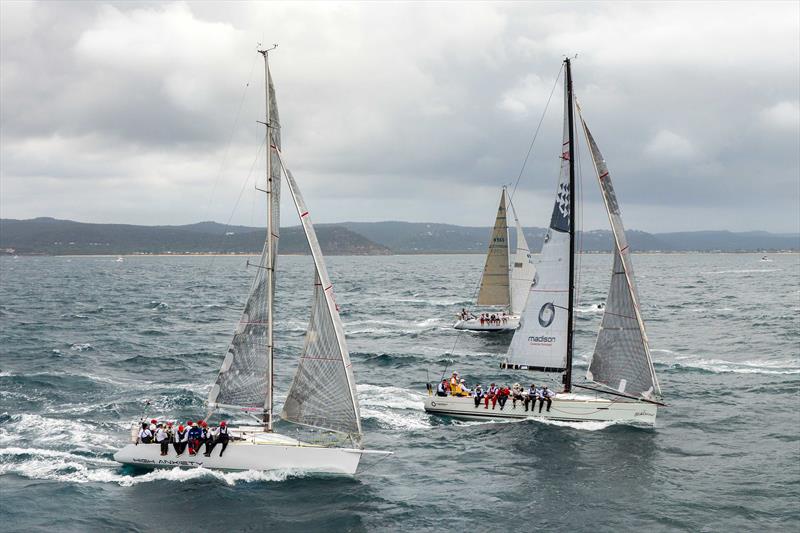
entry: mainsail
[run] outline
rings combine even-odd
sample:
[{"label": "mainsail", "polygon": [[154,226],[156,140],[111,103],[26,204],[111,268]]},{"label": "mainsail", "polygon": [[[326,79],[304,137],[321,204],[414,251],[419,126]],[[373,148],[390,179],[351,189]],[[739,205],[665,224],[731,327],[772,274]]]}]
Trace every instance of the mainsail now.
[{"label": "mainsail", "polygon": [[511,341],[503,367],[518,368],[556,372],[564,371],[567,366],[570,302],[570,246],[571,242],[570,225],[570,166],[569,145],[570,129],[568,114],[571,99],[567,95],[567,84],[565,84],[565,104],[561,169],[550,225],[546,234],[528,299],[520,319],[520,324]]},{"label": "mainsail", "polygon": [[508,243],[508,233],[506,209],[506,192],[505,187],[502,192],[499,206],[486,260],[477,301],[477,305],[498,306],[510,306],[509,270]]},{"label": "mainsail", "polygon": [[519,315],[523,310],[527,301],[531,286],[536,270],[534,266],[531,254],[521,226],[517,217],[513,204],[509,201],[510,208],[513,214],[516,228],[516,248],[510,266],[510,312],[514,315]]},{"label": "mainsail", "polygon": [[618,203],[606,163],[582,116],[581,122],[591,151],[603,198],[608,214],[614,237],[614,260],[610,287],[603,317],[594,352],[587,373],[587,378],[628,394],[641,395],[648,398],[661,394],[653,365],[646,334],[641,316],[630,253]]},{"label": "mainsail", "polygon": [[288,186],[299,214],[312,255],[315,267],[314,288],[310,321],[297,370],[282,411],[282,418],[295,423],[347,433],[357,438],[361,433],[360,413],[352,366],[346,346],[343,328],[322,253],[304,201],[291,172],[281,160]]},{"label": "mainsail", "polygon": [[267,231],[272,231],[272,238],[266,240],[257,267],[257,271],[242,315],[227,351],[217,378],[208,396],[208,407],[227,407],[259,411],[271,410],[272,385],[268,338],[270,318],[269,298],[274,294],[275,280],[273,275],[277,257],[280,213],[280,161],[275,149],[281,147],[280,124],[276,96],[271,76],[268,71],[268,131],[271,138],[266,141],[271,160],[268,164],[268,172],[271,177],[267,184],[270,204],[271,220]]}]

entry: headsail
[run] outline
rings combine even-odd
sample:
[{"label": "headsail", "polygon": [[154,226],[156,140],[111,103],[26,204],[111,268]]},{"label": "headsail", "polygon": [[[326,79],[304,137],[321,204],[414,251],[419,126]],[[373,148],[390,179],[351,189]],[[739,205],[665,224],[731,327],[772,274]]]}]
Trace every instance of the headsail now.
[{"label": "headsail", "polygon": [[278,248],[280,211],[280,160],[271,146],[281,148],[280,124],[276,96],[271,76],[267,71],[268,80],[269,126],[267,130],[272,138],[267,140],[268,152],[272,160],[268,168],[272,179],[268,186],[270,194],[272,239],[266,240],[258,264],[254,265],[257,270],[243,313],[227,351],[217,378],[208,396],[209,408],[219,407],[242,408],[254,411],[266,411],[270,409],[272,374],[268,352],[268,330],[270,321],[268,299],[274,293],[275,281],[273,274],[276,262]]},{"label": "headsail", "polygon": [[516,228],[516,248],[510,266],[510,294],[511,298],[510,307],[511,314],[518,315],[523,311],[528,297],[536,270],[534,266],[531,254],[521,226],[517,217],[513,204],[509,201]]},{"label": "headsail", "polygon": [[298,211],[312,255],[315,267],[314,288],[310,322],[295,376],[282,411],[282,418],[295,423],[346,433],[358,438],[361,433],[360,413],[353,371],[345,341],[343,328],[322,253],[304,201],[290,170],[285,165],[285,161],[281,159],[288,185]]},{"label": "headsail", "polygon": [[558,372],[566,370],[569,331],[570,251],[570,180],[569,133],[568,108],[571,99],[565,96],[564,126],[560,176],[549,228],[546,234],[526,305],[520,319],[520,325],[514,335],[508,350],[506,361],[500,366]]},{"label": "headsail", "polygon": [[608,214],[614,237],[614,261],[611,282],[601,327],[587,374],[587,378],[622,392],[647,397],[660,396],[660,390],[654,369],[644,326],[641,316],[630,253],[618,203],[606,163],[582,116],[581,121],[591,151],[603,198]]},{"label": "headsail", "polygon": [[503,187],[499,206],[486,260],[477,301],[477,305],[500,306],[510,306],[509,270],[508,243],[508,233],[506,209],[506,189]]}]

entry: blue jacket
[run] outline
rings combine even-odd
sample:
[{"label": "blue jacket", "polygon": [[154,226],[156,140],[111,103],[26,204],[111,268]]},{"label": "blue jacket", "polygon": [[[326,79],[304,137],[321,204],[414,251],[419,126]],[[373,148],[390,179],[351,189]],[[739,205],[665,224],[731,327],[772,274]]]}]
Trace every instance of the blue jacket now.
[{"label": "blue jacket", "polygon": [[192,426],[190,430],[188,435],[189,439],[200,439],[202,435],[202,430],[198,427],[196,426]]}]

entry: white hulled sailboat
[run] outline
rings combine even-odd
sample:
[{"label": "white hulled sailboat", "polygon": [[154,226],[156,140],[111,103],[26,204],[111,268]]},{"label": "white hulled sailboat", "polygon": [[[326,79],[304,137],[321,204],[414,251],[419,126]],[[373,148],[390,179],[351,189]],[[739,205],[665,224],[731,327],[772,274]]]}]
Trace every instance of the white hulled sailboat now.
[{"label": "white hulled sailboat", "polygon": [[[385,454],[390,452],[364,450],[361,444],[362,429],[354,376],[341,321],[322,253],[306,205],[281,151],[280,124],[275,92],[269,68],[269,50],[258,50],[264,59],[266,87],[267,171],[267,232],[264,247],[258,264],[249,264],[257,269],[244,310],[208,398],[209,416],[215,410],[253,414],[262,424],[230,428],[231,441],[223,456],[215,448],[210,457],[185,453],[178,456],[171,445],[167,456],[160,456],[159,444],[137,444],[136,431],[131,432],[134,441],[113,455],[117,462],[154,467],[201,467],[229,470],[295,470],[339,474],[354,474],[364,453]],[[279,234],[280,184],[284,175],[311,251],[315,271],[310,320],[295,376],[281,413],[284,420],[340,436],[335,447],[307,443],[273,432],[274,413],[273,396],[273,354],[274,294]]]},{"label": "white hulled sailboat", "polygon": [[[482,401],[478,406],[471,398],[430,395],[424,403],[427,412],[471,419],[515,419],[538,418],[569,421],[596,421],[654,425],[661,393],[653,365],[639,304],[630,255],[619,207],[606,163],[582,116],[580,120],[591,153],[614,238],[614,258],[609,292],[599,333],[586,377],[589,384],[574,384],[572,380],[575,283],[575,129],[574,115],[576,108],[572,86],[571,61],[565,59],[565,106],[560,178],[548,231],[545,238],[535,277],[521,319],[501,368],[562,374],[563,391],[552,398],[552,404],[548,411],[526,411],[519,403],[515,409],[509,402],[503,410],[487,408]],[[595,393],[574,394],[573,386]]]},{"label": "white hulled sailboat", "polygon": [[[462,330],[485,331],[514,331],[519,325],[520,314],[524,308],[535,272],[529,248],[513,205],[510,201],[506,188],[503,187],[477,298],[477,305],[489,307],[484,311],[478,310],[471,312],[461,311],[453,328]],[[516,248],[511,254],[507,215],[509,206],[513,215],[516,231]]]}]

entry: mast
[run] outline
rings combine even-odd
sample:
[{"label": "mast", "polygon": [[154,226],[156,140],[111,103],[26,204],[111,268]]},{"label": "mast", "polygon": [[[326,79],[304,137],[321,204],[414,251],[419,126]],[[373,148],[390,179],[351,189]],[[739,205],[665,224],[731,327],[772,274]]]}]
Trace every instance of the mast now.
[{"label": "mast", "polygon": [[269,373],[269,384],[267,396],[265,400],[265,409],[263,422],[267,431],[271,432],[273,428],[273,389],[274,375],[273,366],[274,352],[273,339],[274,267],[275,263],[273,246],[272,209],[272,146],[270,102],[269,93],[269,71],[268,56],[269,52],[277,47],[276,45],[271,48],[257,51],[264,57],[265,81],[265,98],[266,108],[265,117],[267,152],[266,176],[267,180],[267,237],[268,263],[265,267],[268,275],[266,304],[268,321],[267,326],[267,353]]},{"label": "mast", "polygon": [[570,392],[572,384],[572,365],[573,361],[574,295],[575,274],[574,270],[575,256],[575,231],[576,207],[575,203],[574,132],[574,99],[571,68],[571,59],[565,59],[567,109],[568,119],[569,196],[569,280],[567,338],[566,368],[564,376],[564,392]]},{"label": "mast", "polygon": [[503,186],[502,192],[505,202],[506,223],[505,234],[507,246],[506,247],[506,251],[508,266],[507,272],[508,284],[508,313],[511,314],[511,308],[513,299],[512,292],[512,274],[513,264],[511,255],[510,240],[510,235],[508,223],[508,216],[509,200],[506,186]]}]

